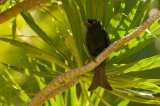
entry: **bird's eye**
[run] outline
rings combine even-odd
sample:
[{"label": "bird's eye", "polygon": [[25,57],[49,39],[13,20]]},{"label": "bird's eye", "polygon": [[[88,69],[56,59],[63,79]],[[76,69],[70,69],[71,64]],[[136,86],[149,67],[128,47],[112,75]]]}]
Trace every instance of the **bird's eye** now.
[{"label": "bird's eye", "polygon": [[97,21],[95,19],[92,23],[92,24],[96,24]]},{"label": "bird's eye", "polygon": [[90,20],[89,18],[88,23],[92,24],[96,24],[97,22],[97,20],[91,19]]}]

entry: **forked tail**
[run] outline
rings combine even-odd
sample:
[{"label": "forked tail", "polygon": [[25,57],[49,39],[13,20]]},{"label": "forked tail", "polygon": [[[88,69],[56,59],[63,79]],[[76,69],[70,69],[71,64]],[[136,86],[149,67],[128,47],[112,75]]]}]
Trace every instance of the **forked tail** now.
[{"label": "forked tail", "polygon": [[111,91],[112,90],[113,90],[108,81],[107,80],[105,73],[105,61],[107,60],[104,61],[99,65],[95,68],[94,73],[93,81],[92,82],[88,90],[89,91],[95,90],[98,86],[104,87],[103,88]]}]

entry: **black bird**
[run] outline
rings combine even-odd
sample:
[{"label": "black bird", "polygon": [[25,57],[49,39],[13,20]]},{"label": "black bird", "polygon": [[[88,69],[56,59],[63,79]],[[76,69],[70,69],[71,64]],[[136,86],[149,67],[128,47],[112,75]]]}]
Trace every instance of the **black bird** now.
[{"label": "black bird", "polygon": [[[88,19],[85,24],[87,26],[86,41],[86,45],[92,57],[95,59],[95,57],[99,55],[103,50],[109,46],[110,42],[110,41],[109,37],[107,33],[102,27],[100,23],[101,22],[96,19]],[[102,63],[95,68],[93,80],[88,90],[90,91],[94,90],[99,86],[100,86],[111,91],[112,90],[113,90],[109,83],[108,83],[107,79],[105,75],[105,64],[106,60],[105,59]]]}]

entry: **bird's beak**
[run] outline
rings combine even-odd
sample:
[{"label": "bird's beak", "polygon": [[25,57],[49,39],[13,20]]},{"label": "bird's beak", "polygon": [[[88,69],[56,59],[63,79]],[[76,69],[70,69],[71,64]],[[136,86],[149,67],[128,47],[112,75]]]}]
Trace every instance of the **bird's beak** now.
[{"label": "bird's beak", "polygon": [[83,24],[87,27],[91,26],[91,24],[87,21]]},{"label": "bird's beak", "polygon": [[84,24],[85,26],[89,26],[87,25],[89,24],[87,20]]}]

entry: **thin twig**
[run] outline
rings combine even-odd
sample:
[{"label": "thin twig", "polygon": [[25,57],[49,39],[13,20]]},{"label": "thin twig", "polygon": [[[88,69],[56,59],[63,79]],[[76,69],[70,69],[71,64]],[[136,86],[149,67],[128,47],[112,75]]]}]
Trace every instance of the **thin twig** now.
[{"label": "thin twig", "polygon": [[103,52],[99,55],[97,57],[95,60],[96,61],[92,61],[88,64],[80,68],[78,68],[74,69],[62,74],[55,79],[54,79],[43,89],[35,96],[29,104],[28,106],[41,106],[48,94],[50,93],[58,86],[62,83],[66,81],[68,79],[70,79],[76,76],[79,76],[92,70],[108,57],[108,56],[116,50],[120,48],[125,44],[131,40],[139,35],[147,29],[145,28],[147,28],[153,24],[156,20],[160,18],[160,12],[158,12],[155,14],[145,22],[142,26],[138,27],[135,31],[125,36],[121,39],[115,42],[107,48],[106,48],[104,52]]},{"label": "thin twig", "polygon": [[28,10],[29,9],[34,8],[39,5],[45,2],[47,2],[47,0],[24,0],[23,2],[19,3],[16,5],[1,13],[0,14],[0,24],[1,24],[7,21],[17,15],[23,12]]},{"label": "thin twig", "polygon": [[[45,97],[43,100],[40,100],[33,103],[30,103],[29,106],[31,105],[34,106],[41,106],[44,102],[52,97],[53,97],[58,94],[63,92],[70,88],[74,85],[79,82],[79,78],[81,77],[76,77],[74,78],[70,81],[61,86],[58,87],[53,90],[47,95]],[[39,104],[37,104],[38,101]]]},{"label": "thin twig", "polygon": [[63,92],[70,88],[74,85],[79,82],[79,77],[77,77],[75,78],[63,85],[55,89],[48,95],[46,97],[44,101],[44,102],[52,97],[53,97],[58,94]]}]

